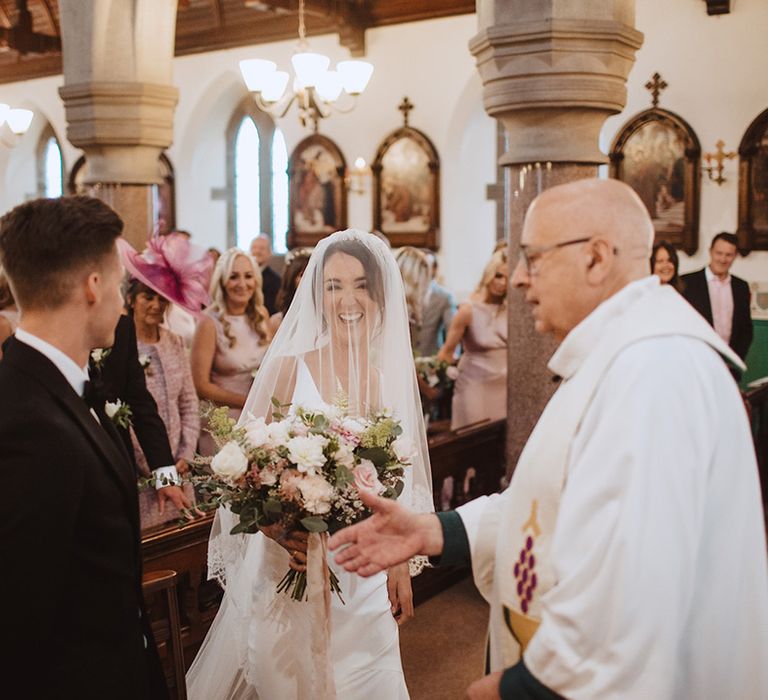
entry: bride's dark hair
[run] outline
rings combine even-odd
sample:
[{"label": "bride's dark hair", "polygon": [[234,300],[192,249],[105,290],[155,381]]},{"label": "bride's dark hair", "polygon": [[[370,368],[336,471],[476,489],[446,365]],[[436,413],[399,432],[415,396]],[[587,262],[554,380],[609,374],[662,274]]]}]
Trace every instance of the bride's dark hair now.
[{"label": "bride's dark hair", "polygon": [[373,251],[363,243],[355,240],[339,240],[328,245],[323,258],[322,266],[318,265],[315,269],[313,284],[313,296],[316,289],[322,288],[322,276],[325,266],[332,256],[337,253],[343,253],[355,258],[362,264],[367,282],[367,291],[369,296],[378,306],[382,313],[385,309],[385,299],[383,277],[381,265],[376,261]]}]

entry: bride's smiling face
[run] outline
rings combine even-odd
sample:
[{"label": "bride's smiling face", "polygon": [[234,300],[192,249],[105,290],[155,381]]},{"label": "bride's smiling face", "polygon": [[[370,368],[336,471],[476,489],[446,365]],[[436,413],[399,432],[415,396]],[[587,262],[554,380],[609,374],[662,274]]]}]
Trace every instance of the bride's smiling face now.
[{"label": "bride's smiling face", "polygon": [[363,265],[357,258],[342,252],[335,252],[325,262],[323,273],[323,310],[334,340],[345,342],[352,340],[361,341],[368,336],[376,321],[378,307],[369,294],[369,284]]}]

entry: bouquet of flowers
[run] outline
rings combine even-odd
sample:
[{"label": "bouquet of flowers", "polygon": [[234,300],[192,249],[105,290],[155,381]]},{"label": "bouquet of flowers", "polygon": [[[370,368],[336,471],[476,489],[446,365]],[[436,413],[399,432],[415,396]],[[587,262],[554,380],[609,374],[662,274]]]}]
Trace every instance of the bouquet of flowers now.
[{"label": "bouquet of flowers", "polygon": [[458,375],[458,369],[453,365],[445,361],[440,359],[436,356],[418,356],[414,358],[417,375],[423,379],[429,387],[444,390],[451,388]]},{"label": "bouquet of flowers", "polygon": [[[370,513],[359,498],[359,491],[364,490],[395,500],[404,488],[405,470],[411,465],[412,449],[403,436],[399,422],[386,412],[375,413],[366,418],[354,418],[347,415],[343,402],[317,410],[286,406],[273,399],[273,421],[251,415],[238,428],[224,406],[208,413],[209,429],[220,450],[210,461],[210,473],[194,479],[210,497],[208,508],[226,504],[240,520],[231,533],[256,533],[260,526],[279,524],[286,530],[302,529],[312,533],[330,533],[367,517]],[[287,591],[295,600],[304,600],[306,592],[306,573],[291,569],[278,585],[278,591]],[[330,589],[341,597],[337,578],[330,572]]]}]

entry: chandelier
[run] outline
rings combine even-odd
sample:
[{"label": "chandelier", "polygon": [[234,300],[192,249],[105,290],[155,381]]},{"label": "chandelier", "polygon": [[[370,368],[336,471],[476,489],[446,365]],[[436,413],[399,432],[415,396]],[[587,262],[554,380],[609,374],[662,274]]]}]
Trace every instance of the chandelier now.
[{"label": "chandelier", "polygon": [[[310,126],[317,132],[319,120],[329,117],[333,109],[346,113],[354,108],[357,96],[365,90],[373,72],[373,65],[365,61],[355,60],[340,61],[334,70],[329,70],[330,60],[327,56],[309,51],[304,18],[304,0],[299,0],[299,45],[291,60],[294,73],[292,88],[286,95],[285,91],[290,77],[289,72],[278,70],[274,62],[262,59],[247,59],[239,62],[239,66],[248,90],[254,93],[257,104],[263,110],[279,118],[284,117],[295,102],[298,106],[300,122],[304,128]],[[343,91],[353,98],[351,105],[345,108],[339,107],[336,103]]]}]

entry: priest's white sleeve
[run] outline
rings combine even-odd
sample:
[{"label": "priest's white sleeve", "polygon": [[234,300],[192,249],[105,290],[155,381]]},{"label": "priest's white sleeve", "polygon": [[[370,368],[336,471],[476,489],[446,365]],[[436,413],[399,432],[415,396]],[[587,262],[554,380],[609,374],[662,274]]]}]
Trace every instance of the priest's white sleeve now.
[{"label": "priest's white sleeve", "polygon": [[[537,680],[569,699],[664,700],[764,697],[767,664],[759,656],[765,648],[766,600],[765,547],[751,439],[738,391],[722,360],[702,342],[676,336],[640,341],[622,352],[604,376],[574,441],[551,551],[557,583],[542,599],[542,621],[523,658]],[[742,619],[747,605],[755,623]]]},{"label": "priest's white sleeve", "polygon": [[503,505],[504,494],[494,494],[490,496],[482,496],[459,507],[455,510],[459,515],[465,528],[470,548],[473,576],[476,586],[485,599],[490,602],[492,597],[495,568],[496,550],[498,531]]}]

